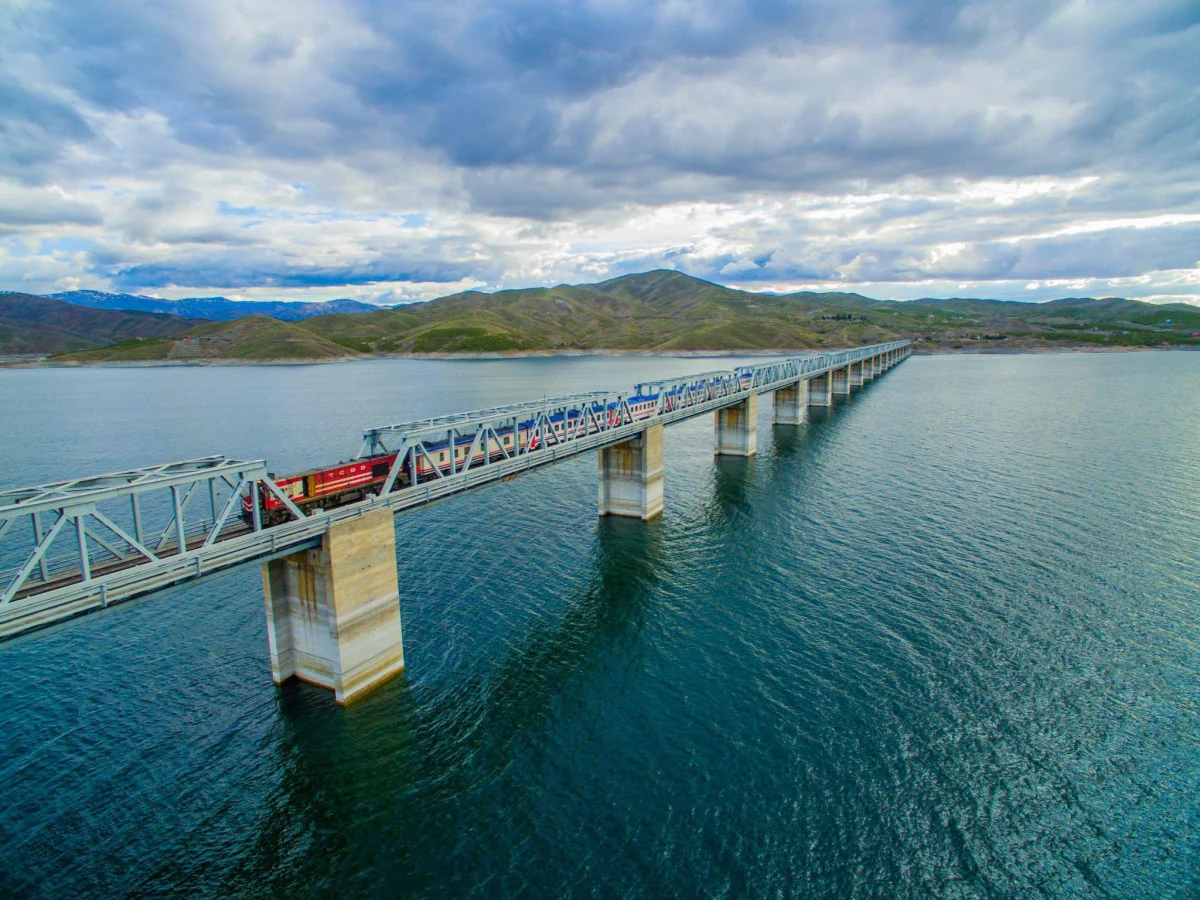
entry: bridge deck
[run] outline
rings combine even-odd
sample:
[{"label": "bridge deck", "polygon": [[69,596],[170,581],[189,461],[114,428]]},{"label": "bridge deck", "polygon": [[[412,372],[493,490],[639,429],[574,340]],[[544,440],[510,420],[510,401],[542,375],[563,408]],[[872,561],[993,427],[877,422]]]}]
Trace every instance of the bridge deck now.
[{"label": "bridge deck", "polygon": [[[198,480],[181,500],[181,478],[175,475],[169,485],[175,514],[153,551],[141,543],[140,528],[137,539],[116,528],[129,548],[125,553],[101,542],[109,552],[107,560],[83,567],[48,573],[42,560],[30,557],[22,568],[27,579],[42,562],[42,579],[13,584],[19,589],[0,596],[0,641],[184,581],[316,546],[329,526],[385,509],[394,513],[413,509],[591,451],[630,440],[653,424],[671,425],[745,400],[748,395],[773,391],[909,346],[906,341],[785,360],[724,372],[639,384],[634,395],[594,393],[370,429],[364,432],[363,457],[387,448],[386,440],[397,440],[395,462],[382,493],[357,503],[305,515],[276,489],[276,494],[293,511],[294,519],[269,527],[250,527],[231,514],[245,491],[257,491],[263,463],[237,463],[219,470],[238,469],[241,478],[223,478],[232,491],[221,516],[211,480],[212,516],[206,530],[189,536],[184,529],[184,511]],[[425,442],[441,434],[452,440],[473,436],[473,447],[488,447],[489,436],[519,421],[533,423],[541,441],[494,459],[484,452],[482,462],[406,487],[396,487],[400,471],[428,450]],[[7,507],[0,503],[0,538],[18,516],[32,516],[21,501],[36,498],[39,512],[59,512],[58,528],[69,521],[77,524],[81,547],[98,537],[81,524],[99,502],[84,492],[76,499],[39,488],[5,493],[15,499]],[[136,487],[123,492],[120,480],[103,481],[105,500],[154,487],[153,481],[132,479]],[[628,404],[629,397],[652,396],[657,391],[657,406],[636,419]],[[557,412],[565,426],[575,414],[579,427],[548,428]],[[173,548],[166,537],[175,528]],[[98,517],[112,530],[112,519]],[[42,534],[34,515],[34,534]],[[0,578],[0,591],[9,583]]]}]

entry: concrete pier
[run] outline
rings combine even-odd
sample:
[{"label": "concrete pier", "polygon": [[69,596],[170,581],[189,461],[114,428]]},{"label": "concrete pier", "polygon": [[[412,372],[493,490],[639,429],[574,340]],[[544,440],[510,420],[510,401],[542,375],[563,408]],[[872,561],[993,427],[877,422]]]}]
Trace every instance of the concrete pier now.
[{"label": "concrete pier", "polygon": [[635,438],[598,451],[598,482],[599,516],[609,515],[649,520],[661,514],[663,507],[663,424],[650,426]]},{"label": "concrete pier", "polygon": [[818,407],[828,407],[832,405],[832,373],[827,372],[807,380],[807,389],[809,400],[809,406]]},{"label": "concrete pier", "polygon": [[803,425],[807,420],[808,394],[808,381],[801,380],[794,385],[777,390],[773,394],[773,422],[777,425]]},{"label": "concrete pier", "polygon": [[750,394],[746,399],[738,403],[716,410],[714,414],[715,444],[715,454],[721,455],[747,457],[755,455],[757,448],[757,394]]},{"label": "concrete pier", "polygon": [[344,704],[394,676],[404,668],[393,515],[388,509],[329,526],[318,549],[306,550],[262,564],[272,675],[278,685],[293,677],[333,690],[338,704]]},{"label": "concrete pier", "polygon": [[832,393],[837,394],[847,395],[851,394],[850,368],[851,367],[847,366],[843,368],[835,370],[831,373],[832,377]]},{"label": "concrete pier", "polygon": [[864,382],[863,362],[853,363],[848,366],[848,374],[849,382],[852,387],[861,387]]}]

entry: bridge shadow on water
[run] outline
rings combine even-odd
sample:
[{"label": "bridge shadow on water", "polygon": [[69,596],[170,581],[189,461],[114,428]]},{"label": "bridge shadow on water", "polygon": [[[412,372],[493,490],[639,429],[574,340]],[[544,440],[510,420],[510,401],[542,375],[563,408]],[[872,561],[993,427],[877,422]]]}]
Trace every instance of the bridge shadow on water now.
[{"label": "bridge shadow on water", "polygon": [[538,780],[528,772],[555,741],[549,736],[587,692],[579,686],[606,666],[626,664],[623,649],[636,645],[654,588],[671,570],[663,552],[664,523],[599,519],[590,580],[566,602],[561,615],[542,619],[519,638],[498,666],[480,665],[452,683],[414,686],[401,676],[350,707],[334,707],[327,691],[292,682],[278,692],[280,722],[274,752],[281,780],[262,817],[253,845],[229,872],[220,893],[375,893],[382,885],[410,892],[451,890],[457,876],[464,890],[479,873],[445,870],[466,841],[470,853],[489,853],[483,841],[464,838],[481,824],[477,816],[504,814]]}]

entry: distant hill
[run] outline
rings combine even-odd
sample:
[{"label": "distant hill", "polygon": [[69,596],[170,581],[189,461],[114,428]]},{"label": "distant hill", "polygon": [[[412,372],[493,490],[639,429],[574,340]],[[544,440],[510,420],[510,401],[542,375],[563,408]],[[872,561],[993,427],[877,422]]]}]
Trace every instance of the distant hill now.
[{"label": "distant hill", "polygon": [[993,349],[1098,345],[1125,346],[1200,345],[1200,308],[1181,306],[1162,306],[1121,299],[1068,299],[1042,304],[974,299],[880,301],[851,293],[813,293],[769,294],[740,291],[665,269],[590,284],[493,292],[464,292],[428,302],[357,316],[324,316],[300,322],[300,327],[363,352],[508,352],[565,350],[688,351],[785,350],[857,345],[911,336],[930,349]]},{"label": "distant hill", "polygon": [[[511,353],[571,350],[677,352],[746,351],[787,351],[851,346],[912,337],[924,350],[1017,350],[1053,347],[1106,347],[1200,346],[1200,308],[1180,305],[1162,306],[1118,298],[1066,298],[1043,304],[964,298],[880,301],[852,293],[763,294],[737,290],[664,269],[588,284],[455,294],[424,303],[354,314],[328,314],[287,322],[256,316],[176,330],[178,325],[163,324],[164,334],[116,333],[110,340],[122,342],[100,351],[80,346],[69,358],[81,362],[101,360],[328,359],[376,353]],[[148,315],[91,310],[121,316]],[[29,298],[49,305],[58,301]]]},{"label": "distant hill", "polygon": [[133,338],[103,348],[59,354],[51,359],[60,362],[201,362],[217,360],[262,361],[298,361],[343,359],[358,355],[353,351],[301,329],[294,324],[260,316],[253,316],[224,322],[197,324],[193,321],[187,324],[191,327],[185,333],[149,339]]},{"label": "distant hill", "polygon": [[196,326],[196,321],[163,314],[91,309],[44,297],[20,293],[0,293],[0,355],[45,354],[94,348],[129,339],[156,339],[178,334]]},{"label": "distant hill", "polygon": [[[852,294],[797,294],[783,296],[740,291],[664,269],[587,285],[509,290],[488,294],[472,291],[362,316],[326,316],[302,322],[300,326],[364,352],[490,352],[580,350],[633,350],[669,352],[757,349],[791,349],[884,340],[896,330],[847,313],[846,309],[869,309],[878,302]],[[826,310],[843,317],[823,319],[814,311]]]},{"label": "distant hill", "polygon": [[1037,303],[968,299],[923,299],[903,304],[889,303],[889,310],[904,305],[910,318],[915,320],[912,330],[916,339],[929,346],[956,349],[966,341],[1005,341],[1004,346],[1023,347],[1068,346],[1076,345],[1133,347],[1146,346],[1200,346],[1200,307],[1183,304],[1153,304],[1122,298],[1063,298],[1045,303]]},{"label": "distant hill", "polygon": [[235,301],[223,297],[189,298],[174,301],[144,295],[116,294],[88,290],[55,293],[49,296],[75,305],[104,309],[166,313],[186,318],[225,321],[252,315],[268,316],[283,321],[296,321],[316,316],[331,314],[360,314],[378,311],[380,307],[349,299],[336,299],[331,301],[306,303],[278,301]]}]

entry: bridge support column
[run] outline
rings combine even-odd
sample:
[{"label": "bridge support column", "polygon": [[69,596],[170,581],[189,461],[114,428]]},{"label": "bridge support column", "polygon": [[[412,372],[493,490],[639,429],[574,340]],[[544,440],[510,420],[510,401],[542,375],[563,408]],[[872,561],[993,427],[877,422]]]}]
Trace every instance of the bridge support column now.
[{"label": "bridge support column", "polygon": [[631,440],[598,450],[599,514],[651,520],[663,511],[663,424],[652,425]]},{"label": "bridge support column", "polygon": [[876,375],[876,361],[873,357],[862,362],[862,375],[864,383],[872,381]]},{"label": "bridge support column", "polygon": [[796,384],[777,390],[773,394],[773,422],[778,425],[803,425],[807,419],[808,393],[808,381],[800,380]]},{"label": "bridge support column", "polygon": [[757,395],[752,393],[746,399],[738,403],[716,410],[714,414],[715,440],[715,455],[748,457],[756,454],[757,446]]},{"label": "bridge support column", "polygon": [[850,369],[850,365],[843,368],[835,370],[831,373],[832,377],[832,393],[847,395],[851,393]]},{"label": "bridge support column", "polygon": [[817,407],[828,407],[832,405],[832,373],[827,372],[807,380],[808,401],[810,406]]},{"label": "bridge support column", "polygon": [[303,551],[262,564],[272,675],[278,685],[293,677],[334,691],[337,703],[343,704],[361,695],[400,672],[404,668],[393,516],[387,509],[330,526],[317,549]]},{"label": "bridge support column", "polygon": [[863,362],[851,363],[847,368],[850,386],[862,387],[864,381]]}]

